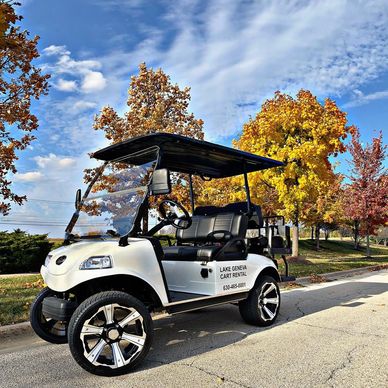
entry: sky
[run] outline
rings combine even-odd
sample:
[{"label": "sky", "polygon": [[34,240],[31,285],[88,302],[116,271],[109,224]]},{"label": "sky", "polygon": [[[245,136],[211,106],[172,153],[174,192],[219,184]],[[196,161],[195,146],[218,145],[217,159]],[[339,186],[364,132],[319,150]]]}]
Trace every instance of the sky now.
[{"label": "sky", "polygon": [[[120,113],[125,112],[127,92],[130,76],[136,73],[138,64],[142,62],[153,68],[161,67],[171,78],[172,82],[191,87],[191,110],[197,118],[203,118],[206,139],[226,145],[239,136],[243,123],[258,112],[263,102],[278,90],[294,95],[300,88],[309,89],[321,100],[330,96],[348,115],[348,124],[359,126],[362,142],[368,142],[382,130],[386,141],[388,130],[388,0],[274,1],[220,0],[209,1],[199,0],[168,1],[150,0],[24,0],[18,12],[24,16],[22,27],[40,36],[39,49],[41,57],[34,63],[51,74],[49,95],[42,98],[32,107],[40,122],[37,138],[17,162],[18,172],[13,178],[13,189],[20,194],[28,194],[29,202],[22,207],[14,207],[9,219],[17,220],[13,226],[0,224],[0,228],[12,229],[23,219],[23,228],[33,232],[50,232],[50,236],[60,235],[73,208],[75,190],[82,185],[82,169],[96,165],[87,154],[108,144],[103,135],[92,128],[93,118],[103,106],[110,105]],[[337,159],[340,169],[346,170],[346,155]],[[46,225],[31,227],[25,219],[34,224],[44,218]]]}]

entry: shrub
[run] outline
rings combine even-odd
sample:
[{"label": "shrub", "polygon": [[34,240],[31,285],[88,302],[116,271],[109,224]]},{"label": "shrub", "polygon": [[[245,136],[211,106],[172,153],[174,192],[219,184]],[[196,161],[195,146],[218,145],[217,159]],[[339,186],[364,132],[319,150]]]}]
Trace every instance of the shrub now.
[{"label": "shrub", "polygon": [[31,272],[35,272],[39,270],[49,252],[52,248],[52,245],[47,238],[47,234],[39,235],[31,235],[18,229],[12,232],[0,232],[0,273],[10,273]]}]

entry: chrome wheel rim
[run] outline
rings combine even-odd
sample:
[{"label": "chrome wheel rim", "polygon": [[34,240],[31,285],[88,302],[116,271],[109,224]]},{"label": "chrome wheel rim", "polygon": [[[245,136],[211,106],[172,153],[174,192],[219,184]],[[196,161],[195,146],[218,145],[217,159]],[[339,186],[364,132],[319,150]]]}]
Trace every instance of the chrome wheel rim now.
[{"label": "chrome wheel rim", "polygon": [[104,366],[116,369],[127,365],[138,357],[144,347],[146,336],[143,319],[141,315],[135,308],[124,306],[117,304],[108,304],[99,308],[93,316],[85,321],[82,327],[80,337],[84,350],[84,357],[92,364],[96,366]]},{"label": "chrome wheel rim", "polygon": [[258,307],[261,318],[265,321],[271,321],[275,319],[279,306],[280,302],[279,293],[275,283],[267,282],[262,285],[258,299]]}]

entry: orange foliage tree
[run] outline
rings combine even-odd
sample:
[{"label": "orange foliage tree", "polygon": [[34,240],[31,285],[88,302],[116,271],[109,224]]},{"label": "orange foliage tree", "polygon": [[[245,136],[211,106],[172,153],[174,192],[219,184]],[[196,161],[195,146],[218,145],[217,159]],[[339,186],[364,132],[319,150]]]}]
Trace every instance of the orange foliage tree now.
[{"label": "orange foliage tree", "polygon": [[39,55],[37,48],[39,37],[35,36],[32,40],[28,38],[28,31],[23,31],[15,24],[23,18],[16,14],[14,7],[21,4],[15,2],[0,0],[0,135],[0,214],[6,215],[10,209],[10,202],[22,204],[26,197],[13,193],[10,187],[9,173],[17,173],[15,162],[18,158],[15,152],[24,150],[35,137],[31,133],[38,128],[38,118],[31,113],[31,99],[38,99],[43,94],[47,94],[49,75],[42,75],[41,69],[35,67],[32,63]]},{"label": "orange foliage tree", "polygon": [[235,142],[235,146],[239,149],[265,156],[284,162],[285,166],[251,174],[252,199],[260,204],[262,200],[262,195],[271,192],[272,198],[265,198],[274,203],[273,208],[281,208],[281,213],[294,224],[293,239],[293,256],[298,256],[298,227],[303,218],[303,212],[308,204],[317,200],[319,196],[333,181],[332,167],[328,158],[346,150],[343,141],[352,128],[346,125],[346,114],[339,109],[334,101],[326,98],[322,105],[311,92],[306,90],[300,90],[295,98],[277,91],[273,99],[266,100],[257,116],[251,119],[244,125],[241,137]]},{"label": "orange foliage tree", "polygon": [[[95,118],[94,125],[94,130],[101,130],[105,132],[105,137],[113,144],[120,142],[133,137],[159,132],[178,134],[202,140],[204,136],[203,129],[203,121],[194,117],[188,110],[190,99],[190,88],[186,87],[182,89],[176,84],[172,84],[169,76],[160,69],[154,70],[143,63],[139,65],[139,73],[131,77],[127,100],[128,110],[122,117],[110,106],[103,107],[100,112]],[[187,184],[182,184],[184,177],[179,175],[174,176],[175,183],[173,192],[169,197],[188,206]],[[90,182],[95,173],[96,169],[87,169],[85,173],[85,182]],[[96,188],[101,189],[101,184],[105,178],[103,176]]]}]

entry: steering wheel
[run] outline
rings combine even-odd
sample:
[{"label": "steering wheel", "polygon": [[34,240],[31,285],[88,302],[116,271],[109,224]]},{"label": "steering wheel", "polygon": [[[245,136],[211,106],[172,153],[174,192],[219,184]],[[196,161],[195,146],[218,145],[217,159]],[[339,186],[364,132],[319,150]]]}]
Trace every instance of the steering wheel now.
[{"label": "steering wheel", "polygon": [[[163,220],[168,221],[174,228],[179,229],[186,229],[190,227],[192,223],[192,219],[190,215],[186,209],[182,205],[177,202],[170,200],[163,200],[159,205],[158,210]],[[175,212],[166,212],[165,205],[175,206],[184,213],[184,217],[178,217]],[[177,220],[181,220],[185,221],[183,226],[178,224],[180,223],[176,223]]]}]

